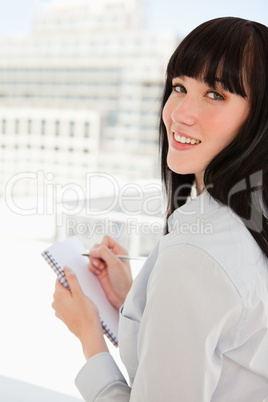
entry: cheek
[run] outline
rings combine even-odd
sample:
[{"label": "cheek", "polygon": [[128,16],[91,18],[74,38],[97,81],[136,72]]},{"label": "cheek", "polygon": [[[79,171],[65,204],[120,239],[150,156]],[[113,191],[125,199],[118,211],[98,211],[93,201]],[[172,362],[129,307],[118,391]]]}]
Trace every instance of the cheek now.
[{"label": "cheek", "polygon": [[167,127],[168,124],[171,120],[171,106],[169,100],[170,99],[168,99],[164,106],[162,113],[162,118],[165,125]]},{"label": "cheek", "polygon": [[225,127],[225,134],[222,138],[222,143],[226,146],[230,143],[231,143],[238,133],[242,124],[244,121],[245,120],[237,121],[235,118],[233,121],[229,121],[229,123],[227,119],[225,122],[226,126]]},{"label": "cheek", "polygon": [[166,108],[166,103],[162,111],[162,119],[165,125],[166,125],[166,117],[167,113]]},{"label": "cheek", "polygon": [[217,143],[220,150],[227,146],[231,143],[238,133],[241,127],[247,118],[248,112],[247,110],[235,110],[236,113],[229,113],[220,117],[218,120],[214,120],[213,124],[211,126],[212,130],[209,132],[212,134],[210,138],[216,145]]},{"label": "cheek", "polygon": [[229,143],[234,139],[240,130],[240,129],[245,122],[249,114],[249,106],[247,101],[241,100],[239,105],[237,105],[233,109],[233,113],[229,113],[229,116],[226,116],[224,128],[225,128],[226,136],[226,142]]},{"label": "cheek", "polygon": [[233,127],[228,126],[230,127],[225,127],[225,129],[219,130],[218,131],[216,135],[215,134],[211,136],[209,141],[210,151],[212,155],[213,153],[213,157],[215,156],[230,144],[235,137],[237,133],[229,130],[233,130]]}]

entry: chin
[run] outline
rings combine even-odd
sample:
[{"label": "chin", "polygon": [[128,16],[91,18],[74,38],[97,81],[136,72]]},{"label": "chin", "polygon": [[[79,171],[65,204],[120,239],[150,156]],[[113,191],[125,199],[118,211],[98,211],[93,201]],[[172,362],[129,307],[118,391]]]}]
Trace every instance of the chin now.
[{"label": "chin", "polygon": [[185,175],[189,174],[193,174],[193,173],[192,169],[188,168],[187,167],[187,166],[178,163],[178,160],[174,161],[173,158],[171,158],[167,157],[167,164],[170,170],[175,173],[178,174]]}]

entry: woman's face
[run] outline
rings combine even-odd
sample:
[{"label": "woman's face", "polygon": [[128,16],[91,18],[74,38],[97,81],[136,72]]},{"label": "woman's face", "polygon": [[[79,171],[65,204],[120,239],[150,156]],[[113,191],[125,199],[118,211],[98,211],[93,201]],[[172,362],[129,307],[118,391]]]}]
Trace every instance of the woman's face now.
[{"label": "woman's face", "polygon": [[173,89],[164,107],[162,116],[167,132],[169,146],[167,158],[167,162],[169,167],[173,172],[181,174],[195,174],[197,179],[203,178],[204,171],[212,159],[231,142],[236,135],[240,127],[247,117],[249,112],[249,107],[248,100],[243,98],[224,89],[219,82],[214,89],[210,87],[204,82],[186,76],[182,76],[173,79],[172,83]]}]

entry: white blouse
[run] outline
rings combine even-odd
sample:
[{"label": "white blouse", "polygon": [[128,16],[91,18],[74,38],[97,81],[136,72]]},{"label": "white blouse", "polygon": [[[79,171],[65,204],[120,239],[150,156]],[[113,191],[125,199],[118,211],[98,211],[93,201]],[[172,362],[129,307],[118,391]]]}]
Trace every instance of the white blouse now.
[{"label": "white blouse", "polygon": [[162,237],[136,278],[121,310],[119,329],[119,345],[121,357],[129,375],[129,386],[109,353],[101,353],[88,360],[76,378],[76,384],[86,402],[118,402],[178,402],[261,402],[268,401],[268,261],[242,221],[227,207],[221,205],[211,198],[208,193],[204,193],[191,202],[176,210],[169,220],[169,234]]}]

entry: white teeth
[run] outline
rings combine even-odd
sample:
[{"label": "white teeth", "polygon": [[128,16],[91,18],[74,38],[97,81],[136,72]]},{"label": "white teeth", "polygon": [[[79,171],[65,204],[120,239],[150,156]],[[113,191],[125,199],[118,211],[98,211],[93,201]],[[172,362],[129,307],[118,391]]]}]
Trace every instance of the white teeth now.
[{"label": "white teeth", "polygon": [[174,137],[176,141],[181,143],[184,144],[186,144],[184,143],[195,145],[193,144],[198,144],[202,141],[189,138],[184,137],[186,136],[181,136],[178,134],[174,133]]}]

